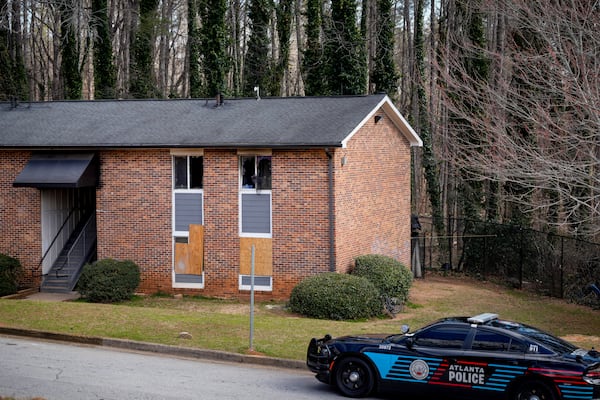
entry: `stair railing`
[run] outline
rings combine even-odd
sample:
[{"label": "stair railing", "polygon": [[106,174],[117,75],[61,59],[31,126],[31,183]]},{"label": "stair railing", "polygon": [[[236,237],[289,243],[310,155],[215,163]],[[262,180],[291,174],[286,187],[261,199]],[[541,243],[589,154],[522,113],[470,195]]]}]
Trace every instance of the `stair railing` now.
[{"label": "stair railing", "polygon": [[[36,270],[40,270],[45,259],[50,252],[57,243],[57,240],[63,232],[63,230],[73,215],[77,208],[73,207],[59,229],[41,258],[36,269]],[[48,275],[41,272],[40,276]]]},{"label": "stair railing", "polygon": [[[89,254],[93,247],[96,241],[96,216],[93,212],[74,241],[66,255],[65,260],[60,267],[56,268],[56,277],[66,277],[70,275],[58,275],[66,266],[74,267],[78,270]],[[69,288],[73,285],[79,274],[77,272],[69,276]]]}]

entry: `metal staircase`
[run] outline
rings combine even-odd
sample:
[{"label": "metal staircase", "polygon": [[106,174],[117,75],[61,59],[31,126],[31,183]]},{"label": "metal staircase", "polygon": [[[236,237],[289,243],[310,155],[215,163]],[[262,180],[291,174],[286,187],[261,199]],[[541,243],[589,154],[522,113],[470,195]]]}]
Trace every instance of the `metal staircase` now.
[{"label": "metal staircase", "polygon": [[96,243],[97,237],[95,212],[90,217],[82,221],[75,229],[48,273],[44,275],[40,289],[41,292],[47,292],[60,293],[73,291],[81,274],[84,265],[96,257]]}]

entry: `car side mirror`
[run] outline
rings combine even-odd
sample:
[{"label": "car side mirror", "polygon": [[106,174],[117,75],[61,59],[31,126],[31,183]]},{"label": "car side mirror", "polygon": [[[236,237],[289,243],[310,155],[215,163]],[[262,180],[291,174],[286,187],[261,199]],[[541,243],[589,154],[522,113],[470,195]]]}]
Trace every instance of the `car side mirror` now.
[{"label": "car side mirror", "polygon": [[409,325],[403,324],[401,327],[401,333],[403,334],[407,334],[410,330],[410,329]]}]

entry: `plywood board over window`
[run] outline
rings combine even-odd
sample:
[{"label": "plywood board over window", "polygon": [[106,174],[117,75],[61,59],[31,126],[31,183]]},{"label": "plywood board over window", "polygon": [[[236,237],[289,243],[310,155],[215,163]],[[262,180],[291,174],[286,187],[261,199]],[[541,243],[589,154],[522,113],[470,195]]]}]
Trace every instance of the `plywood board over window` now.
[{"label": "plywood board over window", "polygon": [[189,258],[189,248],[188,243],[175,242],[175,252],[174,269],[176,274],[186,274],[186,272],[190,263]]},{"label": "plywood board over window", "polygon": [[272,276],[273,270],[272,243],[272,239],[266,238],[248,238],[244,237],[240,239],[240,275],[251,275],[252,247],[254,244],[255,248],[254,263],[256,276]]},{"label": "plywood board over window", "polygon": [[203,240],[204,234],[202,225],[189,225],[189,238],[187,243],[175,242],[175,274],[196,275],[201,275],[203,268]]},{"label": "plywood board over window", "polygon": [[194,224],[189,226],[190,268],[188,273],[198,275],[202,274],[203,268],[203,262],[204,226]]}]

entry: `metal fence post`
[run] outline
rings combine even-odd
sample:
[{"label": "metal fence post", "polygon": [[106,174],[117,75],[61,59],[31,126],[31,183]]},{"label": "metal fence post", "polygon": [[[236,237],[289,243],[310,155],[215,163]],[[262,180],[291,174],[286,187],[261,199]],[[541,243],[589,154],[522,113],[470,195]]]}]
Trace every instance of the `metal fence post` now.
[{"label": "metal fence post", "polygon": [[523,240],[524,240],[522,227],[519,227],[520,234],[519,259],[520,257],[519,268],[519,289],[523,289],[523,268],[524,262],[523,257],[524,259],[523,250]]},{"label": "metal fence post", "polygon": [[559,268],[560,274],[560,298],[564,298],[564,237],[561,236],[561,247],[560,264]]}]

